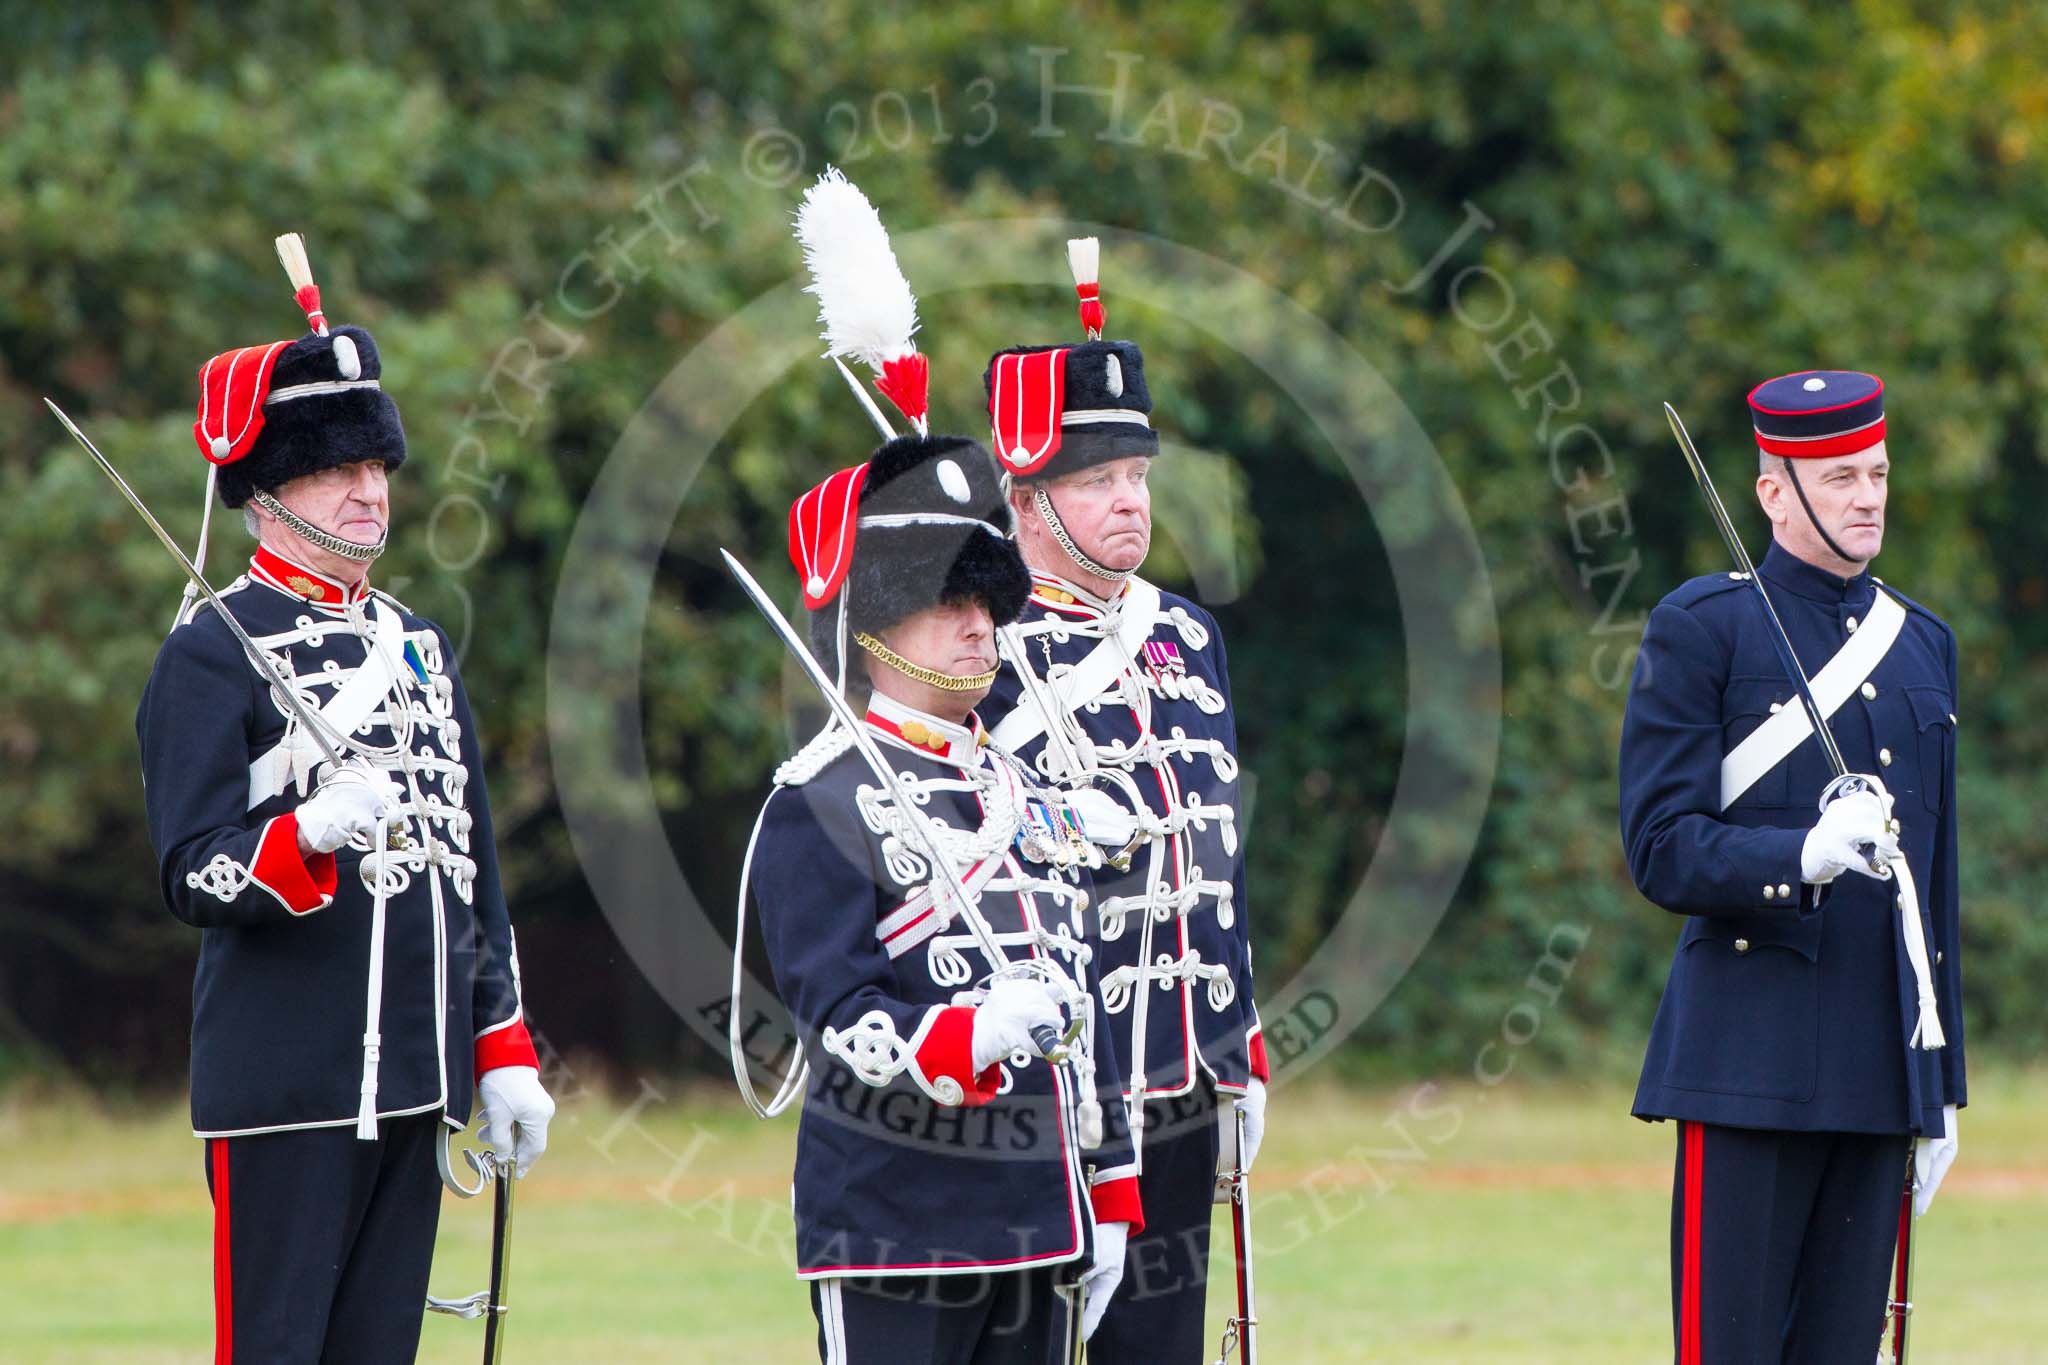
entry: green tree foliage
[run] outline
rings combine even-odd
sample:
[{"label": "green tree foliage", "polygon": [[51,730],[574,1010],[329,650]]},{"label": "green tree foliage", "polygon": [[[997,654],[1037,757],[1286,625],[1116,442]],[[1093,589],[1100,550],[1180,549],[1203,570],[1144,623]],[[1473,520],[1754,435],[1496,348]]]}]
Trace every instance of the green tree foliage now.
[{"label": "green tree foliage", "polygon": [[[622,958],[590,900],[557,807],[547,712],[641,722],[666,826],[701,897],[725,901],[767,772],[791,740],[777,652],[716,568],[717,544],[779,569],[784,510],[823,471],[861,457],[870,438],[829,372],[802,358],[725,428],[675,520],[646,621],[622,621],[606,649],[645,657],[640,685],[548,691],[550,611],[575,519],[620,435],[674,367],[759,299],[797,271],[787,224],[799,187],[829,160],[846,166],[898,233],[959,220],[1054,219],[1139,231],[1235,265],[1365,355],[1432,441],[1484,549],[1491,584],[1440,626],[1501,648],[1501,750],[1477,855],[1428,950],[1352,1045],[1362,1063],[1461,1068],[1496,1031],[1559,926],[1584,930],[1584,947],[1526,1062],[1626,1067],[1644,1032],[1677,926],[1633,894],[1617,849],[1613,765],[1627,666],[1646,611],[1679,578],[1721,566],[1657,412],[1666,397],[1688,415],[1735,504],[1754,469],[1741,395],[1757,378],[1811,363],[1872,368],[1889,381],[1896,480],[1885,577],[1950,618],[1963,642],[1964,887],[1972,1043],[2027,1054],[2048,1043],[2039,772],[2048,755],[2044,422],[2048,393],[2045,19],[2037,7],[1993,3],[1469,3],[971,7],[901,14],[861,5],[555,7],[457,0],[400,14],[270,3],[106,17],[76,8],[11,16],[0,103],[0,598],[1,1057],[39,1049],[108,1074],[175,1064],[191,935],[159,909],[135,776],[132,709],[180,587],[174,570],[41,409],[48,393],[78,417],[189,545],[203,474],[189,435],[197,366],[213,352],[293,332],[269,238],[304,231],[332,314],[376,332],[414,451],[395,486],[398,533],[378,579],[456,634],[479,715],[538,1016],[554,1038],[639,1062],[670,1057],[686,1037]],[[1187,454],[1187,487],[1162,497],[1161,576],[1219,601],[1257,794],[1251,907],[1267,982],[1307,961],[1381,846],[1407,718],[1445,698],[1411,695],[1385,541],[1445,530],[1421,504],[1362,505],[1335,450],[1236,343],[1118,299],[1105,258],[1112,325],[1144,343],[1162,427]],[[925,301],[939,426],[978,427],[980,360],[997,345],[1068,335],[1072,300],[1059,288],[1014,285]],[[225,580],[246,542],[234,517],[215,519],[212,573]],[[115,991],[130,1010],[82,1010],[88,995]]]}]

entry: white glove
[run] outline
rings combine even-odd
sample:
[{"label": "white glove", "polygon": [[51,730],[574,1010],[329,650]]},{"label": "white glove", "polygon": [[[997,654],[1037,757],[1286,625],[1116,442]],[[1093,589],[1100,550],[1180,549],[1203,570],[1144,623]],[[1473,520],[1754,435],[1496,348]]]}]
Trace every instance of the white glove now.
[{"label": "white glove", "polygon": [[530,1066],[503,1066],[484,1073],[478,1083],[485,1114],[485,1137],[500,1158],[512,1157],[515,1176],[523,1176],[546,1149],[548,1127],[556,1106],[541,1084],[538,1070]]},{"label": "white glove", "polygon": [[317,852],[332,852],[359,836],[366,840],[374,834],[376,822],[402,800],[402,792],[389,775],[358,760],[328,767],[315,794],[297,808],[297,828],[309,847]]},{"label": "white glove", "polygon": [[1093,1262],[1090,1269],[1082,1275],[1081,1284],[1084,1296],[1082,1335],[1084,1342],[1092,1337],[1123,1277],[1129,1228],[1128,1222],[1097,1223]]},{"label": "white glove", "polygon": [[1916,1218],[1925,1215],[1943,1178],[1954,1161],[1959,1148],[1957,1107],[1952,1104],[1943,1108],[1944,1135],[1940,1137],[1923,1137],[1916,1140],[1914,1156],[1916,1180],[1914,1211]]},{"label": "white glove", "polygon": [[1139,828],[1136,816],[1109,792],[1099,787],[1081,786],[1064,793],[1068,804],[1080,815],[1087,837],[1091,842],[1113,850],[1123,848],[1135,836]]},{"label": "white glove", "polygon": [[[1261,1145],[1265,1121],[1267,1090],[1264,1082],[1253,1077],[1248,1083],[1245,1094],[1236,1101],[1236,1107],[1245,1114],[1242,1167],[1249,1172]],[[1224,1121],[1234,1124],[1234,1116],[1227,1107],[1223,1112]]]},{"label": "white glove", "polygon": [[1801,857],[1802,880],[1812,885],[1826,884],[1848,869],[1875,876],[1859,849],[1859,845],[1875,844],[1879,860],[1887,863],[1899,853],[1897,839],[1889,828],[1887,810],[1875,793],[1866,791],[1842,796],[1827,805],[1804,841]]},{"label": "white glove", "polygon": [[1064,1024],[1057,992],[1050,984],[1038,978],[1004,977],[992,983],[974,1014],[971,1044],[971,1062],[976,1075],[1012,1052],[1038,1053],[1030,1031],[1038,1025],[1048,1025],[1058,1032]]}]

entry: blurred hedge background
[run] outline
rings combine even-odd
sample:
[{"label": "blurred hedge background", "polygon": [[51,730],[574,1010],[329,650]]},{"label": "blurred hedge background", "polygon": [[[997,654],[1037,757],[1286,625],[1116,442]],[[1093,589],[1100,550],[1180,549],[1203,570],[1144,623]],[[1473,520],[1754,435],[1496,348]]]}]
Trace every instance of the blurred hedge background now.
[{"label": "blurred hedge background", "polygon": [[[837,0],[745,6],[443,2],[401,8],[15,6],[0,67],[0,1071],[65,1071],[100,1086],[170,1092],[182,1078],[194,935],[161,910],[141,818],[132,710],[178,593],[177,572],[42,409],[48,393],[82,421],[189,545],[203,476],[191,439],[196,367],[214,352],[295,332],[271,236],[305,232],[331,314],[374,330],[413,445],[379,582],[456,633],[480,719],[535,1019],[557,1046],[623,1067],[725,1066],[646,986],[594,906],[562,826],[551,771],[543,658],[564,546],[584,496],[626,423],[671,367],[723,320],[797,271],[787,218],[810,175],[840,162],[900,230],[965,218],[1057,217],[1141,230],[1237,264],[1324,321],[1384,374],[1439,449],[1486,552],[1502,650],[1504,727],[1490,810],[1458,898],[1417,965],[1347,1048],[1361,1073],[1467,1067],[1560,921],[1588,927],[1584,953],[1521,1065],[1625,1074],[1637,1059],[1677,925],[1633,894],[1616,845],[1614,758],[1627,668],[1646,611],[1676,580],[1724,565],[1657,410],[1667,397],[1689,416],[1757,548],[1744,391],[1760,377],[1810,365],[1870,368],[1887,378],[1896,486],[1882,576],[1947,616],[1961,637],[1965,933],[1972,1054],[2038,1055],[2048,1040],[2041,775],[2048,758],[2048,176],[2048,11],[2017,3],[1317,3],[993,4],[909,13]],[[1374,527],[1297,414],[1225,347],[1128,311],[1169,433],[1232,459],[1179,514],[1232,505],[1236,593],[1219,605],[1260,799],[1251,851],[1261,975],[1279,981],[1313,948],[1374,852],[1408,708],[1402,637]],[[728,898],[749,819],[785,741],[773,644],[693,553],[664,560],[640,695],[595,700],[643,710],[667,826],[706,902]],[[775,565],[787,501],[869,440],[829,375],[812,367],[782,379],[727,436],[685,505],[691,544],[733,539]],[[1015,289],[927,308],[939,423],[972,429],[986,350],[1071,330],[1065,291]],[[565,312],[565,271],[608,248],[627,255],[614,296],[575,276],[589,319]],[[1585,422],[1613,454],[1610,476],[1582,446],[1554,470],[1549,443],[1568,421]],[[233,517],[217,525],[212,573],[224,581],[246,542]],[[1058,83],[1127,89],[1115,139],[1106,98],[1045,90],[1048,61]],[[771,127],[801,139],[794,165],[764,165]],[[1166,544],[1157,576],[1189,587],[1194,568]],[[665,228],[634,243],[655,194]]]}]

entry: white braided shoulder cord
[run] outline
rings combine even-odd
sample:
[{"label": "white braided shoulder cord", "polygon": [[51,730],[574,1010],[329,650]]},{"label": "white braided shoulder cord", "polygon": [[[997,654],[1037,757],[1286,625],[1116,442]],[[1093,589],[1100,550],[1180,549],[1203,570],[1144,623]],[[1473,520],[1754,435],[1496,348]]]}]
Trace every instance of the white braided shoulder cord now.
[{"label": "white braided shoulder cord", "polygon": [[[744,1101],[758,1118],[771,1118],[783,1112],[803,1088],[808,1078],[808,1062],[803,1048],[799,1045],[772,1098],[763,1103],[754,1087],[743,1041],[744,947],[751,866],[766,808],[765,801],[749,835],[738,891],[728,1014],[728,1051],[735,1078]],[[815,741],[776,772],[777,786],[798,785],[809,780],[824,766],[822,762],[803,775],[797,784],[784,784],[783,773],[819,743]]]}]

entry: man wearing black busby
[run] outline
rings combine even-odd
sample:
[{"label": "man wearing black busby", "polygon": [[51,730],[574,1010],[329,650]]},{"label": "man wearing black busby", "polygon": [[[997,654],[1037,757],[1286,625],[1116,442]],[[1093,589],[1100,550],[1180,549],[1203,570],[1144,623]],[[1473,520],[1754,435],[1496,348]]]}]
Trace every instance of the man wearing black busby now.
[{"label": "man wearing black busby", "polygon": [[196,439],[222,504],[242,510],[259,543],[246,572],[218,594],[297,702],[281,698],[210,603],[187,609],[161,649],[137,713],[148,823],[169,910],[201,931],[192,1023],[192,1114],[214,1202],[215,1362],[395,1362],[415,1357],[440,1204],[443,1144],[481,1097],[493,1146],[522,1171],[543,1151],[551,1110],[526,1025],[475,725],[446,634],[367,582],[388,530],[387,478],[406,461],[405,437],[368,332],[328,325],[296,234],[278,244],[311,331],[301,338],[223,352],[201,369]]},{"label": "man wearing black busby", "polygon": [[[1057,801],[990,746],[972,710],[994,678],[994,626],[1012,620],[1029,591],[1028,574],[1002,527],[1006,506],[987,452],[968,439],[907,436],[882,445],[867,464],[839,472],[799,501],[790,514],[791,550],[803,580],[816,656],[865,707],[860,721],[914,804],[905,810],[841,729],[831,727],[779,770],[754,839],[746,876],[778,990],[798,1025],[809,1070],[793,1187],[799,1276],[810,1282],[823,1362],[1062,1362],[1075,1331],[1071,1286],[1085,1277],[1091,1316],[1114,1292],[1126,1228],[1142,1225],[1129,1147],[1120,1125],[1102,1137],[1096,1086],[1117,1087],[1113,1054],[1097,1049],[1086,1066],[1053,1066],[1041,1054],[1034,1030],[1086,1031],[1102,1006],[1082,958],[1086,852]],[[963,992],[992,969],[967,919],[978,916],[1016,969],[997,969],[983,991]],[[971,904],[959,905],[930,860],[932,846],[950,861]]]},{"label": "man wearing black busby", "polygon": [[802,1096],[793,1196],[798,1276],[809,1283],[824,1365],[1066,1365],[1116,1292],[1127,1234],[1143,1226],[1129,1136],[1113,1111],[1121,1073],[1100,1023],[1103,1001],[1084,932],[1093,849],[1063,801],[991,744],[974,711],[996,677],[995,628],[1014,620],[1031,590],[991,456],[974,440],[927,434],[927,365],[912,343],[917,308],[872,205],[834,170],[808,192],[797,220],[833,352],[860,356],[916,431],[883,442],[866,463],[833,473],[792,505],[787,534],[832,721],[779,770],[750,842],[740,898],[758,917],[774,981],[801,1038],[800,1054],[775,1101],[755,1098],[740,1035],[733,1034],[734,1073],[756,1111],[768,1116]]},{"label": "man wearing black busby", "polygon": [[[992,735],[1080,805],[1092,838],[1119,852],[1096,876],[1096,942],[1133,1124],[1142,1124],[1139,1175],[1148,1229],[1129,1246],[1124,1286],[1090,1346],[1091,1361],[1179,1365],[1210,1359],[1203,1338],[1211,1205],[1219,1168],[1249,1167],[1263,1131],[1268,1068],[1253,995],[1239,806],[1237,741],[1223,638],[1214,617],[1190,600],[1159,589],[1137,575],[1151,543],[1149,476],[1159,446],[1141,352],[1133,342],[1103,340],[1096,239],[1069,242],[1085,342],[1012,348],[994,355],[984,376],[997,458],[1012,482],[1010,497],[1032,593],[1017,622],[1001,632],[1003,667],[988,706]],[[1235,1154],[1235,1108],[1244,1114],[1245,1151]]]}]

